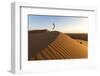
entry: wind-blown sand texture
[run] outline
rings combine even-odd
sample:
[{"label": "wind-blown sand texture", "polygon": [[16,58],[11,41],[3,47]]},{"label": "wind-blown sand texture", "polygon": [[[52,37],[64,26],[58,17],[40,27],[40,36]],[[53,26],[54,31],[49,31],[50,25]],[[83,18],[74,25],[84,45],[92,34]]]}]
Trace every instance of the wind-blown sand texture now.
[{"label": "wind-blown sand texture", "polygon": [[[82,43],[81,45],[80,40],[72,39],[70,36],[66,35],[63,33],[56,31],[51,31],[51,32],[46,30],[42,31],[41,29],[40,31],[36,32],[38,31],[33,32],[35,31],[29,31],[28,34],[28,60],[45,60],[60,59],[70,59],[83,58],[87,58],[88,56],[88,51],[87,47],[88,49],[87,45],[86,45]],[[84,42],[83,40],[82,42]]]}]

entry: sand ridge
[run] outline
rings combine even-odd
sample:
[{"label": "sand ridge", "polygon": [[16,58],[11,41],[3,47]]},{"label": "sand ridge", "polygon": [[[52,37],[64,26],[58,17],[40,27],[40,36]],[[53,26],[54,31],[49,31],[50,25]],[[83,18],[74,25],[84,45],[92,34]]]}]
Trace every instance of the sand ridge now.
[{"label": "sand ridge", "polygon": [[88,51],[87,49],[88,47],[81,44],[77,41],[76,40],[71,38],[70,36],[66,35],[63,33],[56,31],[50,31],[52,32],[46,31],[42,31],[44,32],[39,33],[41,32],[37,33],[32,33],[31,31],[31,35],[29,32],[28,40],[29,40],[28,44],[29,44],[28,48],[29,46],[28,51],[29,51],[28,56],[30,57],[28,57],[29,59],[27,60],[43,60],[58,59],[70,59],[83,58],[87,58],[88,56]]}]

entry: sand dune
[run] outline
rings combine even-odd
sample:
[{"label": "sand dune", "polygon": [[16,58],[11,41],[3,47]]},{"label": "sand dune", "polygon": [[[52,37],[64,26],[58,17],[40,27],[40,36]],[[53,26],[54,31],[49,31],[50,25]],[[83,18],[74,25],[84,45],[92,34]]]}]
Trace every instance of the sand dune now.
[{"label": "sand dune", "polygon": [[65,33],[65,34],[70,36],[71,37],[75,39],[78,39],[88,41],[88,34],[86,33]]},{"label": "sand dune", "polygon": [[31,33],[29,31],[28,40],[28,46],[29,44],[28,49],[28,60],[42,60],[57,59],[68,59],[83,58],[87,58],[88,56],[87,46],[86,46],[82,44],[80,44],[80,42],[71,38],[70,36],[66,35],[63,33],[57,31],[53,31],[49,32],[50,31],[44,31],[40,33],[41,32],[32,33],[32,30]]},{"label": "sand dune", "polygon": [[75,38],[76,41],[83,45],[88,46],[88,42],[84,40],[76,39]]}]

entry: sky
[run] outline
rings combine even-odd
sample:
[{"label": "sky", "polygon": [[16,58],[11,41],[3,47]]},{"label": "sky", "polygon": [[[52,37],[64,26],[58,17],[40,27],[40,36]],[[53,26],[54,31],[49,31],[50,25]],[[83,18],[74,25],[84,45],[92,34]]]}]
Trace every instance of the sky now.
[{"label": "sky", "polygon": [[59,31],[65,33],[88,33],[88,18],[86,17],[81,17],[75,16],[77,17],[73,16],[52,16],[38,15],[29,15],[28,18],[28,22],[29,30],[35,30],[48,29],[50,31],[52,31],[53,25],[54,24],[55,24],[55,28],[54,31]]}]

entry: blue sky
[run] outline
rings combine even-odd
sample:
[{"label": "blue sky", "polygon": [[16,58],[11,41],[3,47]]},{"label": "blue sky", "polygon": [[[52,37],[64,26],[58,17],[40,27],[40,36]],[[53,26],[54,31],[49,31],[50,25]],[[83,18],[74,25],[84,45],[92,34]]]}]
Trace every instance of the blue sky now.
[{"label": "blue sky", "polygon": [[29,20],[28,27],[29,25],[29,30],[36,30],[43,29],[47,29],[51,31],[53,26],[52,25],[54,22],[55,24],[55,29],[54,30],[66,33],[87,33],[88,31],[88,18],[84,17],[79,17],[65,16],[50,16],[36,15],[29,15]]}]

